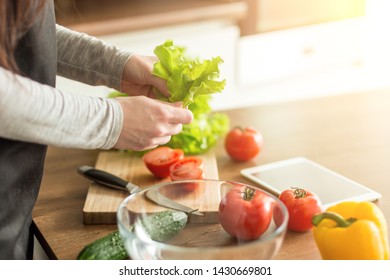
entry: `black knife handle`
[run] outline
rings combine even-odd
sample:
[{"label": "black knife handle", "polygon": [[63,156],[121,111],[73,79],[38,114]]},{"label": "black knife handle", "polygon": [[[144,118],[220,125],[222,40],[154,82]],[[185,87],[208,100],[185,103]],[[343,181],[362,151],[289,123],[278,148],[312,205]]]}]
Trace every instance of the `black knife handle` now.
[{"label": "black knife handle", "polygon": [[127,188],[128,182],[119,177],[105,171],[93,168],[94,167],[86,166],[82,166],[78,168],[78,173],[83,176],[95,182],[105,186],[122,190],[127,191]]}]

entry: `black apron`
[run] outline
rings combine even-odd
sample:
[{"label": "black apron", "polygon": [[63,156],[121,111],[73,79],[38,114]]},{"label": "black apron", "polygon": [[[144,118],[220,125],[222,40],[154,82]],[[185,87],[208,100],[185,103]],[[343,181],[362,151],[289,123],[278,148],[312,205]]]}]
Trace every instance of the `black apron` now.
[{"label": "black apron", "polygon": [[[32,221],[31,213],[37,198],[42,177],[45,157],[47,147],[43,145],[0,138],[0,259],[31,259],[33,250],[33,237],[30,228]],[[37,18],[36,23],[28,33],[20,40],[16,53],[16,60],[22,72],[26,76],[43,84],[55,86],[57,59],[55,21],[53,1],[47,1],[41,18]]]}]

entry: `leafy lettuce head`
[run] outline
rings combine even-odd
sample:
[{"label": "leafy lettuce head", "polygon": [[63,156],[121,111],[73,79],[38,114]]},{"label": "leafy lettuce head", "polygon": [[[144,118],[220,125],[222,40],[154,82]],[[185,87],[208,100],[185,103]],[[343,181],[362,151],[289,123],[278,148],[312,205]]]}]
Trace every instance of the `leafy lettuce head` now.
[{"label": "leafy lettuce head", "polygon": [[154,51],[159,60],[154,65],[152,73],[157,76],[167,81],[167,86],[170,93],[170,97],[166,97],[155,88],[154,91],[158,99],[170,102],[182,101],[184,107],[192,104],[199,95],[208,95],[223,91],[227,80],[218,80],[219,76],[219,65],[224,61],[218,56],[209,60],[191,59],[185,56],[185,49],[182,47],[174,46],[173,41],[167,40],[164,44],[157,46]]}]

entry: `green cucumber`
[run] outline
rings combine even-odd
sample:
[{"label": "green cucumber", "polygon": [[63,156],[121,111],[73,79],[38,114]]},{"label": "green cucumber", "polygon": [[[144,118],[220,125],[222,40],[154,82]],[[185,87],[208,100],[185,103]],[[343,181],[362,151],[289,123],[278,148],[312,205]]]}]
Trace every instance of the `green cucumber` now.
[{"label": "green cucumber", "polygon": [[[148,216],[141,221],[142,226],[151,239],[160,242],[166,242],[177,234],[180,230],[184,228],[187,222],[187,214],[181,211],[169,210],[155,213]],[[129,258],[129,256],[126,250],[122,239],[118,231],[115,231],[85,246],[80,252],[77,258],[79,260],[121,260]]]},{"label": "green cucumber", "polygon": [[141,220],[142,227],[152,240],[160,242],[166,242],[177,234],[186,224],[188,219],[187,214],[181,211],[169,210],[150,215]]},{"label": "green cucumber", "polygon": [[121,260],[129,258],[128,254],[125,248],[121,237],[118,230],[111,233],[89,244],[82,249],[79,254],[77,258],[79,260]]}]

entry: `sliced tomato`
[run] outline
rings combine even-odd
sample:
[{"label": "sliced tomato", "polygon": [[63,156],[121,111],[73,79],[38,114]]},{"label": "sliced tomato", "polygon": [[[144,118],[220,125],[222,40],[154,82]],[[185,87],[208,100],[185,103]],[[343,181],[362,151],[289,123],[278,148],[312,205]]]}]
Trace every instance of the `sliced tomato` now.
[{"label": "sliced tomato", "polygon": [[[205,179],[205,176],[202,159],[195,157],[186,157],[173,164],[170,168],[170,177],[172,181],[187,180],[194,180]],[[189,190],[193,190],[197,188],[197,183],[189,183],[184,185],[185,189]]]},{"label": "sliced tomato", "polygon": [[146,166],[156,177],[163,178],[169,177],[170,173],[170,167],[175,163],[180,160],[184,158],[184,154],[183,150],[179,149],[173,149],[165,146],[161,146],[152,150],[148,152],[143,156],[143,160]]}]

